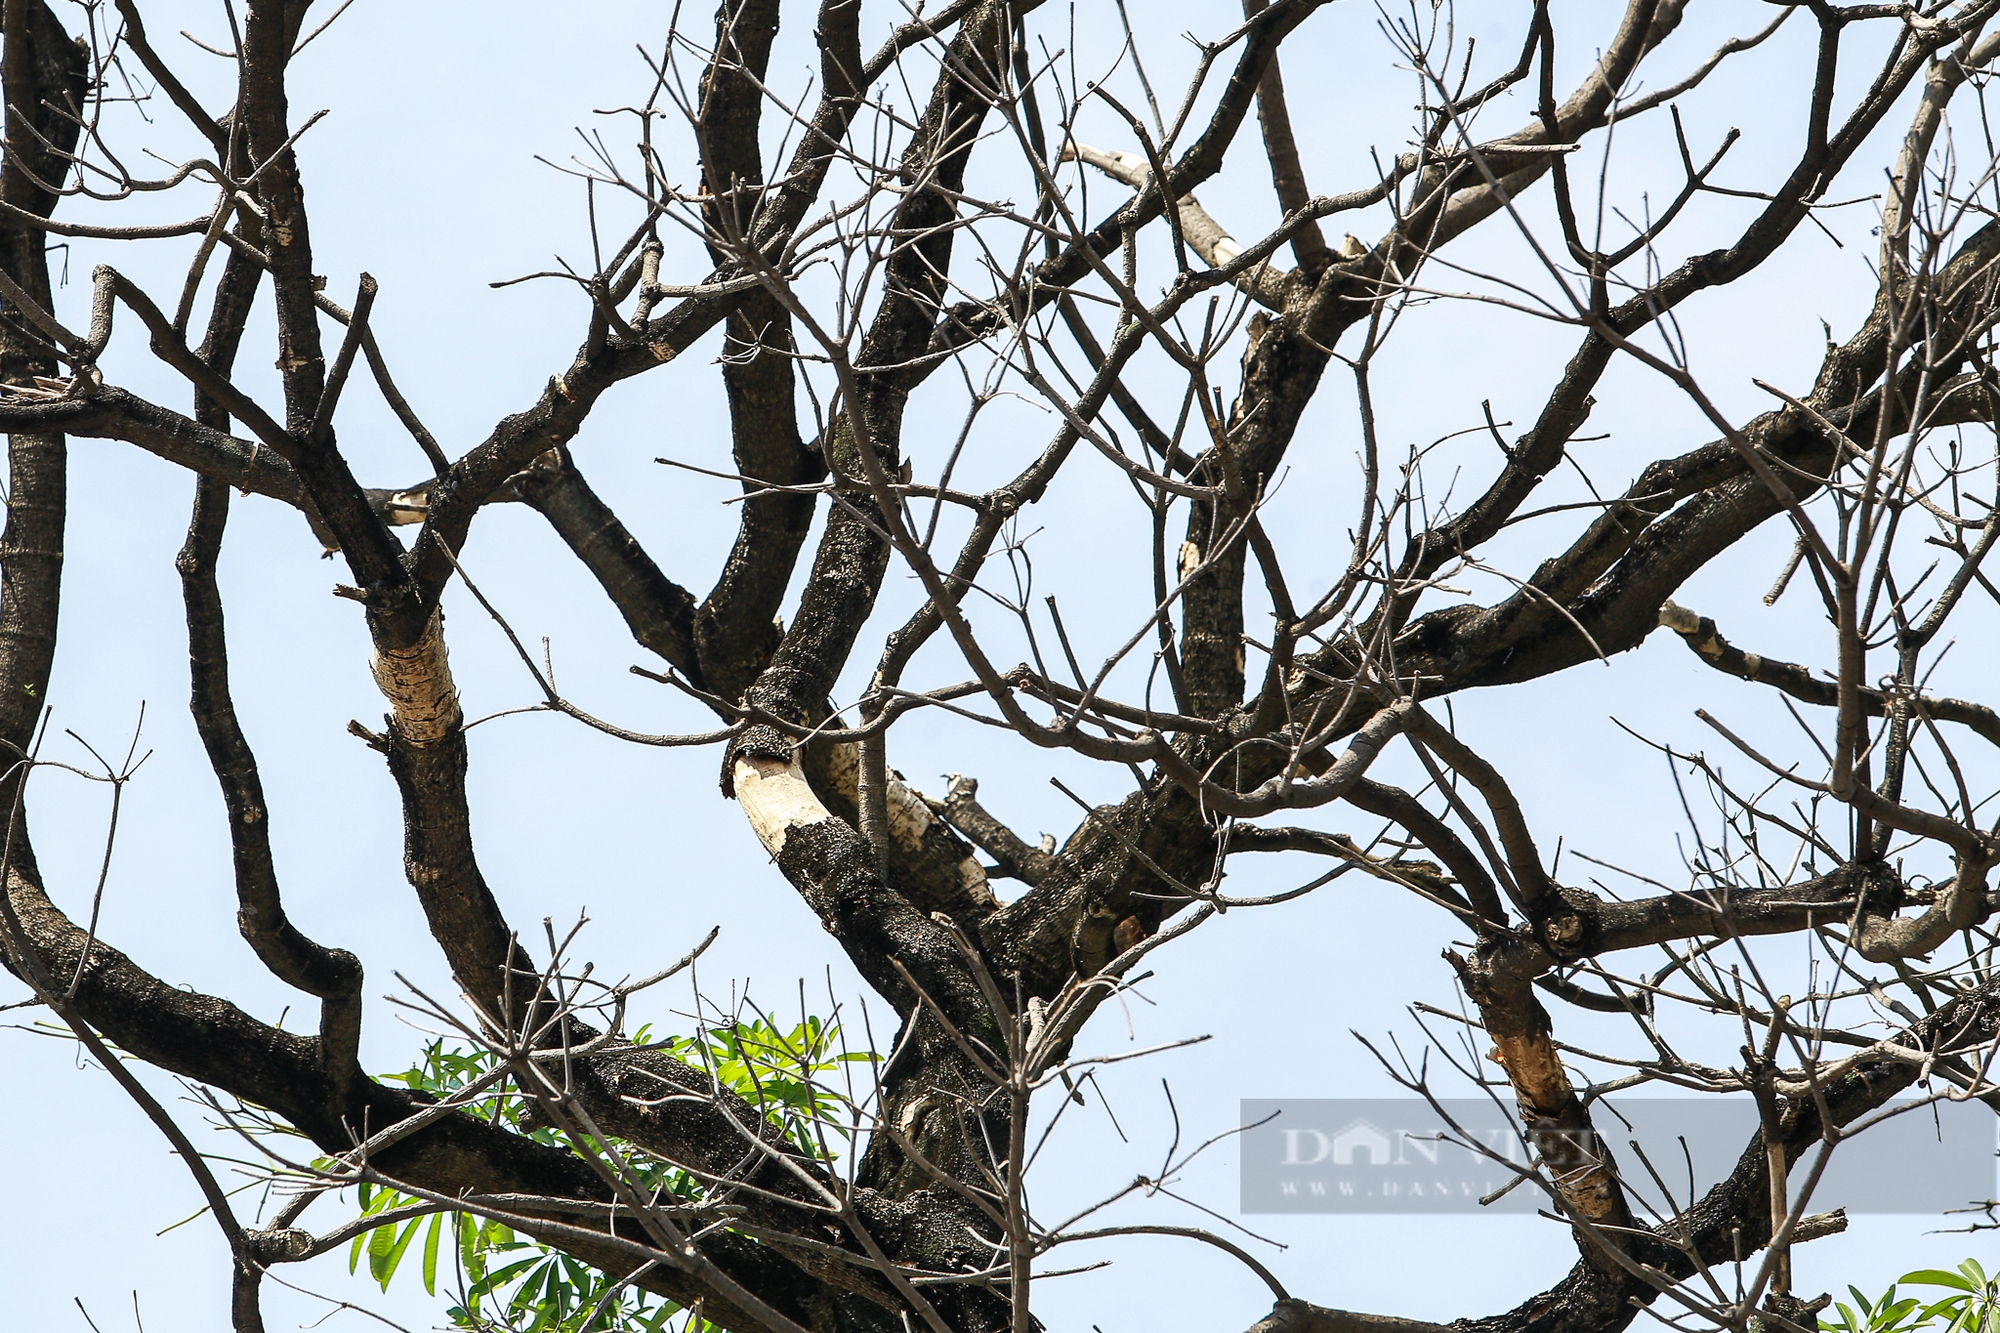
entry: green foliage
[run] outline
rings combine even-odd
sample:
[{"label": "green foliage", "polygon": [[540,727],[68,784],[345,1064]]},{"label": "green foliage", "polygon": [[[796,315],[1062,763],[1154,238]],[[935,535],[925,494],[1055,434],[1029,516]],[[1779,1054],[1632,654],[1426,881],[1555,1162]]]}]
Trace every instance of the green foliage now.
[{"label": "green foliage", "polygon": [[[588,1328],[626,1333],[656,1333],[680,1306],[629,1287],[606,1299],[615,1282],[602,1273],[532,1240],[518,1237],[506,1225],[457,1214],[455,1219],[466,1284],[464,1302],[447,1310],[454,1326],[475,1330],[497,1325],[530,1333],[576,1333],[602,1304],[602,1310]],[[702,1320],[698,1333],[708,1333],[713,1327]],[[489,1301],[494,1310],[481,1313]]]},{"label": "green foliage", "polygon": [[[369,1273],[386,1290],[420,1238],[424,1288],[437,1294],[440,1255],[455,1255],[462,1282],[461,1300],[447,1311],[455,1328],[531,1333],[657,1333],[681,1306],[630,1287],[609,1295],[616,1282],[601,1273],[496,1221],[442,1211],[383,1224],[356,1237],[350,1251],[350,1271],[357,1271],[365,1256]],[[846,1062],[876,1060],[874,1053],[838,1053],[838,1029],[810,1016],[787,1034],[761,1020],[711,1030],[700,1037],[672,1037],[659,1044],[679,1059],[704,1070],[759,1111],[805,1154],[830,1162],[834,1140],[846,1140],[847,1130],[833,1119],[842,1101],[817,1081]],[[442,1099],[493,1072],[499,1057],[483,1048],[447,1047],[441,1039],[426,1048],[421,1062],[387,1079]],[[467,1108],[467,1113],[578,1154],[599,1155],[596,1145],[579,1144],[552,1127],[523,1127],[524,1113],[534,1104],[505,1081]],[[704,1197],[700,1181],[615,1139],[610,1146],[643,1190],[692,1202]],[[383,1215],[420,1202],[396,1191],[360,1184],[357,1191],[363,1217]],[[649,1033],[642,1027],[634,1041],[645,1045]],[[693,1333],[710,1333],[705,1321]]]},{"label": "green foliage", "polygon": [[820,1087],[817,1078],[848,1062],[877,1060],[872,1052],[837,1054],[838,1028],[829,1028],[817,1017],[809,1017],[787,1035],[761,1020],[708,1031],[706,1042],[692,1037],[671,1038],[666,1044],[672,1055],[711,1074],[717,1081],[760,1110],[772,1122],[783,1127],[789,1140],[807,1155],[829,1161],[837,1156],[822,1135],[846,1140],[847,1130],[835,1120],[841,1098]]},{"label": "green foliage", "polygon": [[[1838,1303],[1833,1307],[1839,1318],[1821,1318],[1822,1333],[1911,1333],[1915,1330],[1933,1330],[1937,1333],[2000,1333],[2000,1275],[1989,1277],[1976,1261],[1968,1258],[1955,1271],[1928,1269],[1907,1273],[1872,1303],[1857,1287],[1849,1286],[1855,1304]],[[1948,1294],[1930,1299],[1901,1293],[1898,1288],[1904,1285],[1941,1290]]]}]

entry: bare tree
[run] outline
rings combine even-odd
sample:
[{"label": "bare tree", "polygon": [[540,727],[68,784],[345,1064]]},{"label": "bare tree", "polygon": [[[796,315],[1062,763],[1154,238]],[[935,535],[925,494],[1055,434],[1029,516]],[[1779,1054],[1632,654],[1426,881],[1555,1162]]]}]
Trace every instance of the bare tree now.
[{"label": "bare tree", "polygon": [[[1789,1247],[1840,1224],[1808,1209],[1828,1155],[1906,1094],[1994,1102],[2000,999],[1991,934],[1995,711],[1928,687],[1943,652],[2000,598],[1982,564],[2000,531],[1993,327],[2000,314],[2000,185],[1984,107],[2000,3],[1789,4],[1710,54],[1672,45],[1686,0],[1632,0],[1597,28],[1562,32],[1541,0],[1505,52],[1474,49],[1437,5],[1335,16],[1323,0],[1246,0],[1196,40],[1192,81],[1156,92],[1120,5],[1084,7],[1121,41],[1083,50],[1071,14],[1022,0],[796,6],[820,58],[816,87],[798,99],[767,78],[781,5],[723,0],[712,29],[679,14],[635,97],[574,165],[590,190],[590,266],[534,276],[576,289],[577,353],[456,459],[422,425],[369,326],[377,286],[318,277],[304,176],[313,122],[291,113],[286,71],[319,31],[300,0],[253,0],[229,15],[234,101],[204,106],[149,38],[138,2],[4,0],[5,165],[0,174],[0,422],[11,434],[0,631],[0,739],[11,756],[0,937],[7,967],[145,1106],[197,1174],[227,1242],[237,1330],[256,1329],[265,1272],[407,1219],[448,1212],[505,1224],[611,1277],[598,1319],[628,1283],[733,1330],[1031,1330],[1030,1279],[1057,1247],[1136,1230],[1038,1214],[1027,1165],[1085,1064],[1085,1025],[1183,935],[1357,871],[1431,903],[1445,955],[1539,1159],[1535,1185],[1575,1231],[1576,1265],[1533,1301],[1454,1326],[1498,1333],[1612,1333],[1645,1311],[1682,1328],[1810,1325],[1815,1303],[1791,1290]],[[527,939],[501,913],[471,842],[466,735],[438,607],[480,515],[501,503],[539,512],[614,604],[687,720],[684,735],[638,735],[573,703],[495,605],[544,709],[640,745],[709,747],[750,831],[898,1024],[867,1079],[829,1076],[807,1051],[808,1113],[776,1116],[685,1046],[635,1040],[624,1013],[643,983],[599,984],[565,938]],[[125,440],[194,474],[194,511],[182,556],[194,716],[225,800],[243,937],[272,974],[321,1002],[309,1037],[147,974],[97,932],[82,891],[44,887],[24,813],[57,633],[68,436]],[[382,755],[405,814],[406,872],[461,996],[406,998],[484,1062],[441,1099],[361,1069],[362,958],[287,921],[251,742],[234,714],[216,565],[233,488],[292,507],[345,566],[390,717],[354,733]],[[1726,762],[1666,751],[1708,807],[1678,886],[1627,867],[1636,895],[1563,882],[1503,771],[1451,720],[1453,694],[1529,681],[1631,650],[1662,626],[1714,671],[1757,683],[1789,734],[1702,713]],[[730,551],[642,550],[569,449],[601,398],[719,330],[741,524]],[[1697,377],[1681,325],[1842,206],[1880,220],[1873,310],[1829,339],[1817,375],[1735,415]],[[1405,451],[1379,431],[1370,373],[1385,345],[1463,314],[1471,301],[1566,332],[1575,350],[1530,427],[1512,434],[1467,391],[1458,435]],[[1105,765],[1130,791],[1037,846],[988,812],[971,777],[925,793],[892,765],[897,742],[948,717]],[[1644,1082],[1755,1097],[1764,1126],[1722,1184],[1663,1212],[1590,1130],[1597,1096]],[[1308,185],[1278,62],[1363,60],[1358,34],[1409,71],[1417,112],[1409,141],[1331,196]],[[1131,623],[1071,623],[1033,588],[1024,516],[1066,485],[1137,513]],[[1818,47],[1808,81],[1767,95],[1805,113],[1806,135],[1780,173],[1751,181],[1680,127],[1711,73],[1788,27]],[[1831,635],[1764,657],[1670,598],[1767,523],[1796,539],[1770,600],[1819,598]],[[1613,368],[1652,376],[1697,408],[1708,429],[1600,495],[1573,448]],[[250,1226],[127,1059],[189,1079],[293,1193],[270,1225]],[[149,293],[109,265],[73,300],[51,288],[51,237],[194,249],[181,289]],[[369,378],[410,433],[416,479],[356,477],[340,447],[338,406]],[[1432,1325],[1309,1305],[1226,1236],[1159,1226],[1237,1254],[1274,1288],[1260,1333],[1419,1333]],[[1608,182],[1617,127],[1672,122],[1680,178],[1642,214]],[[1246,243],[1227,226],[1269,201],[1196,202],[1229,153],[1266,159],[1280,223]],[[109,383],[99,358],[139,337],[193,395],[187,412]],[[193,126],[210,152],[142,176],[135,99]],[[283,404],[258,402],[234,374],[246,327],[268,288]],[[1301,534],[1269,531],[1263,514],[1287,474],[1323,474],[1341,503]],[[1296,891],[1252,899],[1224,891],[1233,859],[1282,853],[1327,863]],[[185,222],[128,226],[66,218],[64,204],[202,192]],[[1562,1042],[1544,1000],[1630,1019],[1627,1050],[1592,1054]],[[396,1207],[306,1232],[304,1209],[354,1182],[394,1193]],[[890,577],[915,579],[922,606],[884,632],[870,620]],[[1356,447],[1294,448],[1314,403]],[[1041,439],[985,415],[1005,397],[1046,410]],[[1741,1057],[1703,1064],[1680,1035],[1714,1026]],[[707,272],[667,272],[687,236],[706,248]],[[1696,219],[1727,240],[1689,254],[1679,225]]]}]

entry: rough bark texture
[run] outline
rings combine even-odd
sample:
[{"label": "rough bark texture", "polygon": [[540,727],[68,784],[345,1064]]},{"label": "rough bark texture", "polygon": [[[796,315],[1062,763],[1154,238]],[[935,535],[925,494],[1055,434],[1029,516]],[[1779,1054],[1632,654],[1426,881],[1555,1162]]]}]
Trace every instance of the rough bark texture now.
[{"label": "rough bark texture", "polygon": [[[1346,11],[1319,0],[1225,2],[1177,97],[1156,96],[1118,5],[1045,15],[1033,0],[967,0],[900,15],[872,54],[859,0],[720,0],[712,31],[684,24],[653,71],[640,158],[593,182],[575,354],[458,458],[447,456],[389,376],[411,353],[372,331],[373,278],[347,310],[315,270],[310,154],[289,86],[309,6],[250,0],[230,115],[211,116],[150,43],[138,0],[117,0],[125,51],[215,154],[188,178],[230,184],[206,217],[121,231],[64,214],[77,190],[155,194],[96,139],[115,72],[41,0],[4,3],[5,160],[0,175],[0,427],[9,430],[7,520],[0,538],[0,746],[9,750],[0,955],[38,1001],[90,1038],[292,1125],[345,1172],[487,1217],[740,1333],[1033,1333],[1028,1291],[1076,1236],[1030,1206],[1035,1096],[1086,1097],[1070,1055],[1099,1007],[1231,910],[1272,910],[1339,874],[1429,903],[1469,1009],[1460,1015],[1505,1081],[1579,1247],[1575,1269],[1518,1309],[1458,1321],[1458,1333],[1620,1333],[1666,1284],[1807,1238],[1775,1172],[1924,1078],[1999,1107],[2000,984],[1980,950],[2000,847],[1954,746],[2000,743],[2000,712],[1928,687],[1945,646],[1986,608],[2000,505],[1984,491],[1999,414],[2000,227],[1941,165],[1949,109],[2000,59],[2000,0],[1929,12],[1795,5],[1784,14],[1818,53],[1797,93],[1807,132],[1770,181],[1711,183],[1730,146],[1681,145],[1636,237],[1610,242],[1578,219],[1633,211],[1581,171],[1619,119],[1660,115],[1769,37],[1743,34],[1679,79],[1683,0],[1631,0],[1612,14],[1526,16],[1515,63],[1392,23],[1395,61],[1427,79],[1413,137],[1343,194],[1312,193],[1318,136],[1281,79],[1347,58]],[[475,846],[469,751],[442,598],[487,507],[529,505],[665,672],[679,735],[646,737],[591,716],[535,672],[538,706],[626,740],[703,750],[742,819],[746,860],[789,884],[797,911],[894,1013],[852,1105],[768,1096],[742,1023],[693,1043],[636,1043],[626,1001],[502,911]],[[180,561],[193,715],[227,818],[240,933],[263,968],[321,1003],[316,1032],[289,1032],[141,968],[43,881],[20,795],[56,664],[69,434],[130,443],[194,475],[194,508]],[[381,756],[402,810],[406,878],[460,996],[449,1006],[514,1110],[487,1115],[371,1075],[358,1064],[367,937],[314,941],[287,914],[279,836],[314,812],[271,810],[232,690],[231,635],[218,576],[232,489],[294,508],[346,568],[387,718],[350,728]],[[1720,826],[1695,824],[1686,882],[1615,898],[1548,853],[1569,830],[1532,828],[1520,756],[1485,757],[1450,696],[1536,680],[1637,648],[1664,625],[1691,674],[1811,710],[1806,748],[1766,755],[1707,712],[1731,769],[1672,741],[1680,782],[1706,783]],[[1869,312],[1829,336],[1814,382],[1732,417],[1689,368],[1678,312],[1727,301],[1776,321],[1730,288],[1784,250],[1844,224],[1828,193],[1882,173],[1862,150],[1904,115]],[[1630,1019],[1641,1043],[1614,1074],[1760,1098],[1770,1117],[1729,1178],[1663,1226],[1642,1226],[1592,1120],[1603,1072],[1563,1043],[1558,1002]],[[741,486],[727,551],[642,544],[634,502],[585,480],[595,404],[701,345],[721,385],[729,440],[693,440],[669,410],[657,446]],[[1409,450],[1379,349],[1453,308],[1441,290],[1496,306],[1554,291],[1535,313],[1569,340],[1527,428],[1510,438],[1479,386],[1526,363],[1432,367],[1421,391],[1450,402],[1466,429]],[[943,727],[1096,764],[1102,793],[1058,840],[1009,827],[1007,773],[909,778],[912,728]],[[1789,524],[1799,555],[1772,594],[1821,599],[1832,643],[1740,646],[1673,596],[1774,522]],[[1626,371],[1658,377],[1707,423],[1694,439],[1647,435],[1628,483],[1580,448]],[[178,304],[101,265],[87,295],[51,286],[50,234],[97,247],[204,238]],[[363,486],[335,428],[364,366],[431,466],[426,481]],[[261,1329],[260,1275],[323,1244],[294,1223],[248,1231],[221,1211],[237,1333]],[[1441,1333],[1440,1325],[1313,1305],[1249,1257],[1278,1302],[1252,1333]],[[1745,1038],[1740,1065],[1711,1069],[1676,1055],[1651,1023],[1659,1005],[1687,1004]],[[1801,999],[1716,960],[1771,936],[1838,959]],[[1687,1283],[1695,1325],[1809,1317],[1778,1260],[1769,1286],[1739,1300]],[[99,358],[140,338],[193,395],[187,413],[107,382]],[[1282,226],[1252,239],[1215,177],[1240,153],[1263,153]],[[1082,559],[1035,563],[1039,501],[1082,485]],[[1536,265],[1487,277],[1451,259],[1461,236],[1526,227]],[[1236,898],[1232,857],[1318,858],[1295,892]],[[279,381],[268,407],[233,377],[267,290]],[[771,65],[781,24],[817,48],[812,102],[788,106]],[[668,272],[673,227],[701,237],[706,273]],[[1683,212],[1731,230],[1714,250],[1679,250]],[[1138,505],[1139,550],[1110,550],[1110,505]],[[1067,135],[1103,111],[1132,141],[1096,149]],[[1271,500],[1288,483],[1315,488],[1305,531]],[[1116,14],[1100,82],[1071,68]],[[684,1171],[696,1204],[652,1197],[666,1170]],[[1477,142],[1468,128],[1517,111],[1520,128]],[[881,623],[903,585],[922,603],[900,624]],[[661,798],[661,821],[713,818]]]}]

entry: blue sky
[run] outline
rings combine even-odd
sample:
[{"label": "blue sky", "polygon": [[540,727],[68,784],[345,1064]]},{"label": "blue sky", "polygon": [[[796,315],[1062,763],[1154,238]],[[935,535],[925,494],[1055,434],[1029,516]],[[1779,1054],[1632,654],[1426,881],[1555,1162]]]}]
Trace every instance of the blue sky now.
[{"label": "blue sky", "polygon": [[[294,66],[293,116],[332,109],[299,145],[320,268],[344,304],[364,268],[382,283],[373,325],[406,395],[454,456],[566,366],[583,329],[583,302],[563,284],[487,285],[590,253],[582,186],[548,166],[579,150],[576,125],[625,129],[592,113],[642,97],[649,77],[634,44],[659,49],[667,7],[586,0],[570,5],[357,2]],[[524,934],[590,916],[579,947],[603,975],[648,974],[721,926],[699,975],[709,995],[749,992],[784,1013],[838,1001],[856,1031],[865,989],[716,789],[717,752],[633,748],[547,715],[486,722],[472,739],[473,817],[486,876]],[[1141,998],[1102,1012],[1082,1043],[1106,1053],[1212,1033],[1212,1040],[1106,1072],[1117,1130],[1098,1107],[1074,1108],[1047,1151],[1036,1203],[1052,1217],[1156,1169],[1173,1131],[1163,1080],[1189,1140],[1229,1129],[1243,1097],[1389,1095],[1394,1089],[1352,1032],[1422,1046],[1408,1001],[1456,1006],[1439,950],[1454,934],[1436,909],[1351,877],[1282,910],[1232,912],[1161,955]],[[302,1026],[310,1009],[261,970],[237,936],[220,802],[186,711],[186,648],[173,558],[187,522],[190,477],[121,443],[76,440],[53,731],[123,752],[143,705],[146,766],[128,791],[104,902],[104,936],[160,976]],[[358,606],[330,595],[345,568],[324,560],[299,516],[255,497],[235,503],[222,568],[238,708],[262,765],[288,910],[310,936],[361,954],[371,997],[450,985],[401,872],[400,812],[381,761],[343,729],[381,716]],[[16,1095],[0,1100],[0,1257],[12,1327],[82,1330],[79,1297],[104,1331],[133,1328],[132,1291],[152,1333],[221,1328],[226,1321],[226,1252],[205,1218],[156,1237],[200,1206],[192,1181],[139,1113],[64,1040],[0,1028],[0,1062]],[[1541,839],[1676,878],[1684,823],[1663,761],[1615,725],[1698,749],[1693,707],[1731,710],[1757,736],[1768,702],[1657,637],[1638,651],[1544,681],[1455,701],[1460,729],[1508,772]],[[1494,1313],[1556,1281],[1574,1257],[1566,1229],[1530,1217],[1241,1218],[1287,1248],[1256,1247],[1296,1294],[1320,1304],[1438,1319]],[[652,462],[727,466],[729,433],[710,341],[605,398],[576,444],[578,463],[675,579],[705,590],[734,530],[733,487]],[[1749,376],[1803,390],[1823,349],[1822,317],[1840,338],[1868,308],[1873,204],[1826,214],[1832,238],[1808,231],[1757,274],[1684,312],[1695,370],[1739,420],[1769,404]],[[563,689],[593,711],[644,732],[707,726],[687,702],[626,672],[647,657],[536,514],[500,505],[479,518],[463,560],[528,640],[547,636]],[[1385,434],[1399,449],[1478,423],[1481,401],[1524,427],[1553,382],[1575,335],[1495,308],[1443,301],[1413,312],[1376,373]],[[1400,149],[1414,96],[1366,6],[1352,0],[1322,12],[1285,50],[1286,75],[1310,181],[1328,195],[1373,181],[1370,148]],[[1053,1329],[1246,1328],[1269,1308],[1263,1286],[1224,1255],[1168,1239],[1111,1242],[1082,1258],[1111,1268],[1051,1281],[1039,1310]],[[1029,516],[1038,586],[1057,593],[1090,661],[1129,635],[1146,595],[1141,518],[1110,468],[1087,459]],[[891,760],[917,786],[939,792],[944,772],[975,773],[986,805],[1023,832],[1067,835],[1077,816],[1050,776],[1095,801],[1122,796],[1128,775],[941,721],[897,730]],[[1733,183],[1760,184],[1796,150],[1810,34],[1798,24],[1684,101],[1696,151],[1738,125]],[[1330,570],[1352,511],[1353,400],[1331,371],[1266,520],[1304,569]],[[1627,364],[1607,376],[1584,457],[1597,483],[1622,489],[1643,461],[1703,444],[1713,432],[1651,373]],[[1824,656],[1827,638],[1805,598],[1760,604],[1791,540],[1773,529],[1694,581],[1679,600],[1770,643]],[[1993,1247],[1932,1234],[1937,1218],[1869,1217],[1800,1253],[1800,1288],[1872,1283]],[[51,772],[37,777],[29,806],[42,866],[59,903],[85,904],[103,852],[107,791]],[[497,630],[457,588],[445,599],[453,664],[472,718],[533,702],[533,687]],[[1154,87],[1171,103],[1194,60],[1183,30],[1211,38],[1233,26],[1234,0],[1132,7]],[[341,442],[365,485],[406,485],[424,476],[423,458],[364,384],[341,407]],[[58,304],[73,321],[87,308],[90,266],[113,261],[156,294],[176,291],[193,239],[120,250],[77,242]],[[229,67],[173,34],[227,44],[218,5],[146,5],[155,42],[217,106]],[[1661,124],[1622,128],[1608,190],[1629,211],[1671,195],[1679,170]],[[443,1316],[408,1275],[384,1295],[332,1257],[279,1276],[422,1329]],[[1262,163],[1240,150],[1202,199],[1241,238],[1276,219]],[[1001,472],[1052,428],[1033,404],[1005,402],[981,428],[966,482]],[[1658,60],[1661,79],[1689,70],[1723,37],[1766,22],[1766,5],[1701,5]],[[1085,65],[1114,48],[1110,5],[1046,6],[1032,30]],[[112,381],[180,406],[188,397],[124,326],[103,364]],[[961,407],[943,375],[911,406],[919,471],[949,448]],[[370,1069],[403,1069],[427,1038],[376,998],[363,1037]],[[1188,1171],[1175,1192],[1234,1219],[1236,1161],[1225,1143]],[[1510,62],[1526,4],[1467,4],[1464,31]],[[1569,69],[1579,72],[1608,34],[1609,5],[1564,4]],[[797,91],[813,71],[804,12],[781,34],[772,86]],[[1520,238],[1495,223],[1451,252],[1466,266],[1520,267]],[[1691,209],[1675,258],[1719,241],[1745,210],[1720,202]],[[870,642],[917,603],[916,585],[894,573],[850,675],[872,666]],[[246,338],[241,382],[275,402],[267,308]],[[119,129],[170,160],[194,147],[158,107],[150,129],[120,110]],[[1557,517],[1502,546],[1523,573],[1570,529]],[[194,216],[209,200],[192,191],[119,209],[119,221]],[[1159,1197],[1120,1204],[1118,1220],[1199,1223],[1190,1205]],[[331,1307],[271,1288],[269,1327],[298,1327]],[[1473,443],[1432,474],[1469,491],[1493,465]],[[1239,892],[1286,885],[1297,867],[1240,865]],[[688,283],[705,272],[694,246],[675,242],[662,277]],[[1887,143],[1859,153],[1848,196],[1873,192]],[[1973,640],[1940,673],[1974,689],[1984,654]],[[912,671],[928,685],[966,674],[940,646]],[[684,987],[637,1017],[671,1028],[690,1003]],[[1133,146],[1101,113],[1078,133],[1109,148]],[[169,1079],[148,1077],[191,1126],[201,1118]],[[1586,1046],[1608,1019],[1557,1017]],[[1486,131],[1512,129],[1524,107],[1492,109]],[[304,1225],[328,1229],[341,1205],[321,1202]],[[1474,579],[1468,594],[1489,601],[1505,585]],[[344,1311],[327,1328],[371,1326]]]}]

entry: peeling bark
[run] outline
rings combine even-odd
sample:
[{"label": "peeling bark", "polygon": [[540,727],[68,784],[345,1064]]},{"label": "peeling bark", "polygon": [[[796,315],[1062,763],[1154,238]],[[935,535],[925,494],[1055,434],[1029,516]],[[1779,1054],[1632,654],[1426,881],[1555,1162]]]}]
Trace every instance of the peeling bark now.
[{"label": "peeling bark", "polygon": [[422,637],[404,649],[377,645],[371,664],[371,673],[390,706],[398,733],[415,747],[431,746],[457,731],[463,720],[442,631],[442,611],[434,611]]}]

